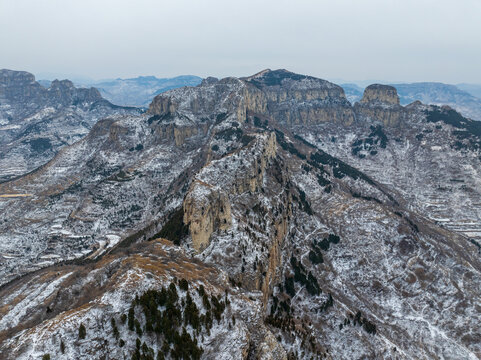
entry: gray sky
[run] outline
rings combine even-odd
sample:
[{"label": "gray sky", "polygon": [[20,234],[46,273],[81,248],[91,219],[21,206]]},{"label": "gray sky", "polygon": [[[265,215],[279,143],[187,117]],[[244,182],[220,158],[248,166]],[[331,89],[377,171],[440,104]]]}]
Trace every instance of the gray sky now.
[{"label": "gray sky", "polygon": [[95,79],[144,75],[167,77],[183,74],[193,74],[201,76],[242,76],[252,74],[266,68],[282,68],[327,79],[405,81],[429,81],[481,83],[481,0],[256,0],[174,0],[168,1],[148,0],[0,0],[0,67],[28,71],[38,74],[52,73],[91,77]]}]

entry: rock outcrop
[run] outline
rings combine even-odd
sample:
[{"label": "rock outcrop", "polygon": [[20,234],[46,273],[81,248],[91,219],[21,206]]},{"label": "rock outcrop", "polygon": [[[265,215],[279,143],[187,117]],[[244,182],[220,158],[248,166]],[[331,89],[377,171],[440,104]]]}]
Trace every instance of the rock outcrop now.
[{"label": "rock outcrop", "polygon": [[148,111],[149,113],[154,115],[165,116],[169,114],[173,114],[176,111],[177,107],[172,101],[172,98],[168,96],[162,95],[157,95],[153,100],[149,106],[149,110]]},{"label": "rock outcrop", "polygon": [[159,124],[154,127],[154,131],[160,141],[165,140],[175,141],[176,146],[181,146],[185,144],[186,140],[190,139],[196,136],[203,136],[207,134],[209,128],[208,124],[197,124],[190,126],[176,126],[175,123],[169,123],[165,124]]},{"label": "rock outcrop", "polygon": [[45,89],[40,84],[36,82],[33,74],[23,71],[16,71],[5,69],[0,69],[0,100],[2,99],[10,101],[20,102],[26,99],[39,99],[43,100],[43,94],[45,94]]},{"label": "rock outcrop", "polygon": [[378,103],[396,105],[400,104],[399,96],[398,96],[396,88],[386,85],[376,84],[372,84],[367,87],[364,92],[363,97],[360,102],[363,104],[374,104]]},{"label": "rock outcrop", "polygon": [[53,80],[47,91],[48,102],[56,105],[57,106],[65,106],[83,104],[92,104],[98,102],[103,102],[107,103],[105,99],[103,99],[99,91],[95,87],[87,88],[76,88],[70,80]]},{"label": "rock outcrop", "polygon": [[189,225],[190,232],[194,249],[199,252],[203,251],[210,243],[210,237],[214,230],[227,230],[231,225],[231,210],[229,198],[226,192],[202,181],[196,180],[192,185],[191,189],[186,196],[183,204],[184,210],[184,223]]},{"label": "rock outcrop", "polygon": [[70,80],[54,80],[47,89],[35,81],[35,77],[28,72],[7,70],[0,70],[0,182],[26,173],[44,164],[55,156],[60,149],[83,138],[97,121],[110,115],[139,113],[138,109],[115,106],[102,98],[98,90],[94,88],[76,88]]},{"label": "rock outcrop", "polygon": [[347,100],[341,87],[327,81],[304,75],[295,74],[285,70],[266,70],[244,79],[247,83],[259,89],[264,93],[267,101],[266,114],[270,116],[280,123],[284,123],[287,125],[300,125],[313,124],[325,122],[334,122],[349,125],[353,123],[354,119],[354,115],[350,104]]},{"label": "rock outcrop", "polygon": [[[192,183],[183,203],[184,213],[184,223],[189,226],[194,249],[198,252],[202,252],[210,243],[210,238],[213,232],[219,230],[224,231],[230,228],[232,222],[230,198],[248,191],[254,193],[260,191],[264,175],[270,160],[276,156],[277,146],[275,136],[272,132],[269,136],[258,137],[250,146],[226,158],[212,161],[201,170]],[[230,169],[230,176],[211,178],[212,174],[221,172],[225,169]],[[245,163],[238,168],[239,163],[237,159],[245,159]]]},{"label": "rock outcrop", "polygon": [[[58,351],[64,338],[66,353],[57,357],[89,359],[94,353],[118,358],[129,357],[136,351],[155,355],[172,329],[182,332],[182,350],[194,338],[204,351],[201,358],[331,359],[372,358],[452,358],[475,359],[481,355],[479,299],[481,291],[479,175],[481,151],[480,125],[463,117],[451,109],[414,103],[404,109],[390,87],[370,86],[363,101],[351,107],[334,84],[284,71],[266,71],[249,78],[208,79],[195,88],[175,89],[156,98],[148,114],[112,117],[98,122],[88,136],[63,150],[40,170],[0,186],[0,253],[2,257],[0,297],[0,346],[10,358],[27,359]],[[87,330],[86,341],[78,340],[80,322]],[[170,346],[166,358],[178,356],[179,347]],[[179,246],[174,246],[157,237],[166,237]]]},{"label": "rock outcrop", "polygon": [[49,88],[45,88],[35,80],[35,76],[27,72],[2,69],[0,72],[0,99],[8,103],[12,119],[17,118],[28,112],[48,106],[58,107],[62,106],[79,105],[90,105],[96,102],[103,102],[107,103],[102,97],[96,88],[76,88],[70,80],[56,80],[52,81]]},{"label": "rock outcrop", "polygon": [[403,123],[407,116],[407,110],[400,105],[399,97],[395,88],[387,85],[374,84],[369,86],[365,89],[363,97],[360,102],[355,104],[354,109],[356,116],[360,121],[369,122],[381,123],[386,126],[398,126]]}]

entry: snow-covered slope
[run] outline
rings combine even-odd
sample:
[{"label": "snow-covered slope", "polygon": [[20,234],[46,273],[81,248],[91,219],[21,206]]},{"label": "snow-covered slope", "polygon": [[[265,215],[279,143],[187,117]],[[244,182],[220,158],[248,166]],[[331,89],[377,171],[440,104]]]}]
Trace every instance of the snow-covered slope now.
[{"label": "snow-covered slope", "polygon": [[75,88],[69,80],[56,80],[51,83],[49,88],[45,88],[37,82],[32,74],[20,71],[0,70],[0,181],[4,181],[29,172],[50,160],[62,147],[72,144],[85,136],[96,122],[102,118],[116,114],[139,113],[137,109],[116,106],[105,100],[95,88]]},{"label": "snow-covered slope", "polygon": [[[184,341],[187,358],[264,359],[429,358],[474,359],[481,357],[479,298],[481,294],[479,172],[481,168],[479,126],[450,109],[416,103],[401,107],[395,88],[383,85],[369,86],[361,102],[352,107],[338,85],[283,70],[268,70],[247,78],[206,79],[199,87],[172,90],[156,97],[145,115],[115,116],[98,123],[83,140],[63,149],[50,163],[29,175],[0,185],[1,207],[7,221],[0,223],[4,284],[0,290],[0,345],[7,359],[37,357],[56,354],[60,358],[118,358],[123,356],[180,358],[176,343]],[[162,287],[174,288],[179,298],[169,304],[173,315],[168,315]],[[202,284],[212,310],[216,308],[222,316],[210,326]],[[166,317],[173,326],[155,328]],[[121,314],[128,314],[131,307],[131,325]],[[184,289],[187,279],[190,299]]]},{"label": "snow-covered slope", "polygon": [[[479,121],[481,121],[481,99],[478,92],[480,87],[472,86],[465,84],[455,85],[433,82],[421,82],[415,83],[389,84],[396,88],[399,95],[401,104],[406,105],[416,101],[420,101],[425,104],[440,105],[448,105],[455,109],[466,117]],[[355,84],[341,84],[349,101],[353,104],[361,99],[363,95],[363,89]],[[472,93],[469,92],[472,88]]]}]

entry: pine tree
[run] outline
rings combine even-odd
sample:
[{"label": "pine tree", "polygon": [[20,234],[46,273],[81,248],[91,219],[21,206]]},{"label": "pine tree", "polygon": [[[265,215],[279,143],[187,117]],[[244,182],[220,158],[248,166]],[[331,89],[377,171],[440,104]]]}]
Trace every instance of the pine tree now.
[{"label": "pine tree", "polygon": [[85,339],[86,335],[86,329],[84,325],[82,324],[80,324],[79,331],[78,335],[79,339]]}]

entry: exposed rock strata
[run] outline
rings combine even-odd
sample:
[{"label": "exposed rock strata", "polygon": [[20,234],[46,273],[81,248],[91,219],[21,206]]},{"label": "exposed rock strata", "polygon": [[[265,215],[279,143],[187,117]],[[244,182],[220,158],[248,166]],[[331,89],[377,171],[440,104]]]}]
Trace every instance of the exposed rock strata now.
[{"label": "exposed rock strata", "polygon": [[[481,294],[479,244],[474,237],[479,218],[480,127],[449,109],[415,104],[402,108],[390,88],[378,87],[368,90],[365,101],[350,108],[334,84],[284,71],[267,71],[247,79],[208,79],[199,87],[174,90],[157,98],[149,114],[101,121],[85,139],[66,149],[41,170],[0,187],[1,192],[32,195],[25,198],[9,198],[0,205],[7,222],[0,225],[16,242],[2,242],[6,268],[27,272],[20,260],[31,259],[29,266],[54,263],[50,256],[80,256],[69,249],[89,254],[89,262],[104,253],[106,260],[117,253],[112,235],[122,236],[127,255],[139,259],[135,247],[170,225],[189,225],[190,235],[179,234],[176,239],[182,247],[169,247],[170,256],[159,256],[158,249],[143,250],[138,263],[129,260],[125,268],[138,270],[132,275],[133,283],[146,288],[161,283],[158,266],[169,275],[208,280],[209,288],[232,300],[232,315],[241,315],[242,322],[223,321],[215,342],[205,342],[205,359],[216,355],[258,358],[389,358],[412,359],[437,357],[475,359],[480,356],[478,299]],[[3,343],[21,357],[31,355],[23,344],[34,344],[39,349],[54,349],[44,331],[52,322],[33,324],[27,333],[13,327]],[[27,291],[22,279],[17,279],[0,296],[5,321],[14,318],[16,301]],[[43,289],[52,277],[60,281],[55,271],[42,278],[48,269],[27,276],[33,289]],[[135,294],[120,289],[106,301],[125,307]],[[116,278],[111,268],[103,278],[101,270],[82,265],[102,285]],[[50,316],[41,305],[22,317],[26,321]],[[102,302],[94,314],[115,314]],[[112,337],[105,348],[108,353],[118,350]],[[326,119],[321,113],[327,109],[340,110]],[[175,211],[184,219],[169,220],[167,215]],[[57,328],[69,328],[69,322],[61,320]],[[298,109],[308,109],[304,122]],[[93,325],[89,329],[102,332],[102,325]],[[133,350],[133,340],[126,346]]]},{"label": "exposed rock strata", "polygon": [[246,158],[247,165],[235,173],[233,177],[215,179],[215,182],[206,181],[210,173],[222,170],[229,158],[211,162],[196,176],[186,196],[183,204],[184,210],[184,223],[189,224],[194,250],[201,252],[210,244],[210,237],[213,232],[219,230],[228,230],[232,224],[231,213],[230,197],[249,191],[253,193],[258,192],[263,182],[264,173],[270,161],[276,154],[276,143],[275,136],[272,132],[268,137],[259,137],[253,145],[231,156],[243,157],[252,150],[254,156],[250,159]]},{"label": "exposed rock strata", "polygon": [[267,101],[266,112],[261,112],[272,117],[277,121],[288,125],[307,124],[313,124],[321,122],[336,122],[347,125],[352,124],[354,120],[354,115],[351,107],[345,96],[342,88],[327,81],[311,77],[291,73],[285,70],[279,70],[273,71],[267,70],[245,79],[245,81],[257,88],[262,90],[265,95]]},{"label": "exposed rock strata", "polygon": [[365,89],[363,97],[360,102],[355,104],[354,110],[359,121],[370,122],[377,122],[381,123],[385,126],[400,126],[404,124],[408,117],[406,109],[400,105],[396,89],[394,87],[385,85],[375,84],[369,86]]},{"label": "exposed rock strata", "polygon": [[49,87],[45,88],[37,82],[32,74],[26,72],[7,70],[0,70],[0,181],[4,181],[26,173],[44,164],[55,156],[58,151],[66,145],[70,145],[84,137],[97,121],[110,115],[119,114],[138,113],[137,109],[116,106],[103,99],[98,90],[94,88],[76,88],[70,80],[54,80]]},{"label": "exposed rock strata", "polygon": [[391,86],[378,84],[374,84],[368,86],[365,90],[362,98],[360,102],[363,104],[370,103],[376,103],[376,102],[394,105],[399,105],[400,103],[399,97],[396,88]]}]

